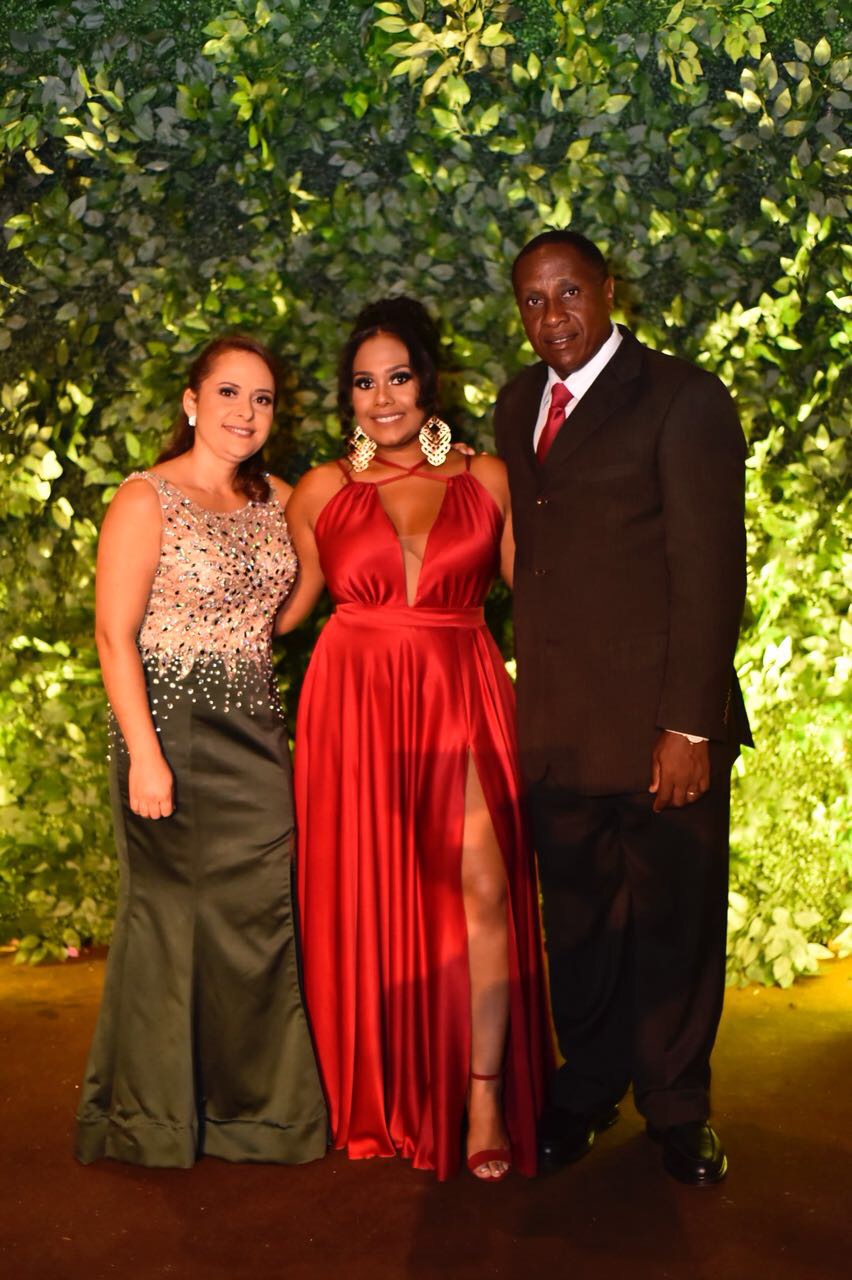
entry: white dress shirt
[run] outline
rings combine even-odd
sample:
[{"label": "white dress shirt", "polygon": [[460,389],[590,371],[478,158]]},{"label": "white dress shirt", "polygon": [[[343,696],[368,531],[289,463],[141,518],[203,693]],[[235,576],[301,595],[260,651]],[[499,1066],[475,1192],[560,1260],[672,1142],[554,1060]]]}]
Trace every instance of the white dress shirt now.
[{"label": "white dress shirt", "polygon": [[[573,371],[563,380],[553,368],[549,366],[547,382],[543,394],[533,436],[533,448],[536,449],[549,413],[553,387],[561,381],[571,394],[571,399],[565,408],[565,419],[569,417],[583,397],[615,354],[622,341],[622,334],[614,324],[610,335],[593,357],[578,369]],[[706,738],[676,730],[668,730],[686,738],[692,743],[707,741]]]},{"label": "white dress shirt", "polygon": [[613,324],[611,334],[591,359],[578,369],[573,371],[564,379],[560,379],[558,373],[551,367],[548,371],[548,378],[542,397],[540,409],[533,436],[533,447],[536,448],[549,412],[553,386],[560,380],[573,397],[566,406],[565,414],[566,418],[573,412],[582,397],[591,386],[616,352],[622,341],[622,336],[617,327]]}]

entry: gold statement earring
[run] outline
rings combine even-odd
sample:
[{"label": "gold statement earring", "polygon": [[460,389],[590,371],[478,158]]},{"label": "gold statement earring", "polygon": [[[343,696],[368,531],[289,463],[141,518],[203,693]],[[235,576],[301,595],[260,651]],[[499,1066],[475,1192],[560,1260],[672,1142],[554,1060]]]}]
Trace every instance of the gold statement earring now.
[{"label": "gold statement earring", "polygon": [[437,416],[433,415],[423,425],[419,433],[419,440],[421,449],[428,462],[433,466],[440,466],[445,460],[451,448],[452,438],[450,426]]},{"label": "gold statement earring", "polygon": [[377,447],[376,443],[364,433],[360,425],[356,423],[349,440],[348,459],[352,468],[356,472],[364,471],[369,465],[376,452]]}]

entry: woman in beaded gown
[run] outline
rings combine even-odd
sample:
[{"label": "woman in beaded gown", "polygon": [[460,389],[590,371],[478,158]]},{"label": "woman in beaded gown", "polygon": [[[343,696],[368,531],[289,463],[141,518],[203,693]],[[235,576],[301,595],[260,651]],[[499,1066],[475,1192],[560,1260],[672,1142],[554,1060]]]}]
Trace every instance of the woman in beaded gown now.
[{"label": "woman in beaded gown", "polygon": [[436,404],[437,335],[420,304],[400,297],[365,308],[343,353],[340,374],[341,415],[357,422],[350,462],[324,464],[302,477],[287,508],[300,560],[300,582],[276,624],[280,631],[296,625],[327,585],[336,607],[315,648],[303,687],[297,722],[295,764],[299,892],[307,1004],[336,1147],[355,1157],[401,1155],[444,1180],[458,1168],[466,1113],[465,1157],[469,1170],[481,1180],[500,1180],[511,1165],[528,1176],[536,1171],[536,1132],[548,1049],[535,873],[521,798],[511,685],[483,617],[483,603],[498,570],[510,578],[513,556],[506,471],[499,459],[449,452],[449,429],[431,418]]},{"label": "woman in beaded gown", "polygon": [[192,366],[174,441],[150,471],[127,478],[109,507],[99,545],[96,597],[96,639],[112,715],[111,793],[120,870],[119,902],[102,1003],[77,1115],[76,1154],[83,1163],[107,1156],[143,1165],[188,1167],[203,1153],[235,1161],[304,1162],[325,1154],[327,1118],[300,993],[291,891],[292,798],[287,738],[271,664],[271,636],[275,615],[293,585],[297,566],[282,508],[290,487],[263,473],[260,450],[270,430],[277,388],[274,362],[261,345],[236,336],[212,343]]}]

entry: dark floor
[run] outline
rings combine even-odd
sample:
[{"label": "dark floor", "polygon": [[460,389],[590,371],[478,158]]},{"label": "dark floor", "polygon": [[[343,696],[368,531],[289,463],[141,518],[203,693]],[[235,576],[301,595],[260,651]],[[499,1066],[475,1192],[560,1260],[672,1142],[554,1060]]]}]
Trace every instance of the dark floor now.
[{"label": "dark floor", "polygon": [[728,1146],[732,1172],[721,1187],[686,1189],[668,1180],[631,1104],[586,1160],[554,1177],[528,1182],[514,1176],[499,1186],[481,1186],[465,1174],[444,1186],[398,1161],[349,1162],[339,1154],[303,1168],[230,1165],[208,1158],[191,1171],[140,1170],[106,1161],[83,1169],[70,1156],[71,1124],[103,974],[102,958],[31,970],[0,959],[0,1275],[8,1280],[150,1280],[160,1277],[221,1280],[310,1280],[339,1274],[349,1280],[444,1277],[532,1280],[551,1275],[583,1280],[832,1280],[852,1273],[852,959],[826,965],[824,977],[801,982],[790,991],[754,989],[730,993],[716,1054],[716,1122]]}]

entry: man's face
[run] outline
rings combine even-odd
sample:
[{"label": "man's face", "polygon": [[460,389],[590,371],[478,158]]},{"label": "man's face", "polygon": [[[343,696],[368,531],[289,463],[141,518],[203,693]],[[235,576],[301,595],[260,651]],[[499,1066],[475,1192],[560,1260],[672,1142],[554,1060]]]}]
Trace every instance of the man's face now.
[{"label": "man's face", "polygon": [[609,336],[612,326],[610,316],[613,304],[614,282],[611,276],[602,275],[598,269],[570,245],[543,245],[520,260],[515,270],[514,285],[516,299],[527,335],[536,354],[562,378],[583,366],[599,349]]}]

